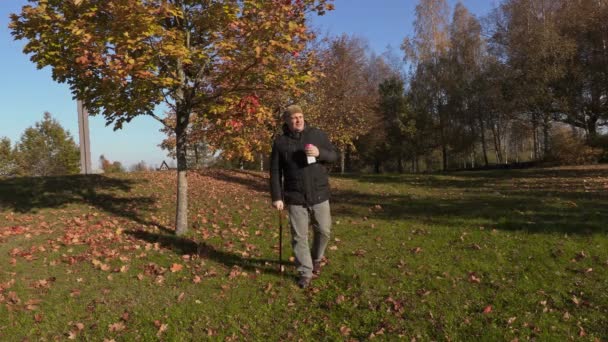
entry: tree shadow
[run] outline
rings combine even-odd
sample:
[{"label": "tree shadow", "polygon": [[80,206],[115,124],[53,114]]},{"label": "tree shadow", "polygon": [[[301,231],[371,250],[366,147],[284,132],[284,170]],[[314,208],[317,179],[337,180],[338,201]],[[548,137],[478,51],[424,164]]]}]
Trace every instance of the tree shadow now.
[{"label": "tree shadow", "polygon": [[[199,243],[190,239],[174,235],[160,234],[142,230],[127,230],[125,233],[139,240],[151,243],[159,243],[160,246],[171,250],[175,253],[181,255],[198,255],[201,257],[209,259],[222,264],[230,268],[237,266],[243,269],[252,272],[258,270],[264,273],[278,275],[283,275],[279,270],[279,260],[246,258],[237,254],[220,250],[213,246],[203,242]],[[281,264],[285,265],[287,264],[284,260]]]},{"label": "tree shadow", "polygon": [[[569,192],[575,190],[577,185],[581,185],[584,179],[599,179],[608,177],[608,165],[599,165],[595,167],[579,168],[575,167],[567,168],[523,169],[492,170],[458,171],[451,171],[439,173],[421,174],[371,174],[357,175],[353,174],[341,175],[332,175],[332,177],[348,179],[366,183],[405,185],[445,189],[449,188],[475,190],[491,188],[495,190],[502,189],[511,190],[506,188],[504,182],[513,181],[519,184],[525,181],[531,182],[525,186],[530,190],[546,190],[551,187],[560,192]],[[600,193],[608,197],[608,192],[601,189]]]},{"label": "tree shadow", "polygon": [[220,181],[241,185],[251,190],[258,192],[265,193],[269,192],[269,179],[266,173],[252,171],[240,170],[207,169],[198,173],[201,175],[210,177]]},{"label": "tree shadow", "polygon": [[357,219],[365,216],[386,221],[403,220],[413,220],[428,224],[454,225],[479,220],[490,222],[492,228],[506,230],[523,230],[534,233],[558,232],[562,233],[577,234],[608,233],[608,198],[606,194],[562,191],[554,191],[549,194],[541,190],[493,190],[484,192],[464,193],[457,196],[443,197],[439,195],[397,194],[374,194],[352,190],[335,191],[332,197],[332,214]]},{"label": "tree shadow", "polygon": [[35,213],[42,209],[47,209],[61,208],[71,204],[82,204],[95,207],[112,215],[122,217],[146,225],[154,225],[165,231],[172,231],[171,229],[161,226],[157,223],[148,221],[139,214],[150,211],[157,201],[152,197],[146,196],[129,196],[119,195],[120,192],[127,194],[138,184],[147,181],[122,179],[100,175],[71,175],[69,176],[41,177],[19,177],[0,180],[0,210],[8,210],[20,213]]}]

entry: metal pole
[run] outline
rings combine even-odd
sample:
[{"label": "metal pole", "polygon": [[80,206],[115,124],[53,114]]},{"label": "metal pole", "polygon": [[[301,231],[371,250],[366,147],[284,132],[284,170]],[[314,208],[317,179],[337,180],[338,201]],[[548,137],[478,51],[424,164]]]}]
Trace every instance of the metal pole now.
[{"label": "metal pole", "polygon": [[77,105],[79,128],[80,150],[80,154],[81,174],[92,174],[91,161],[90,146],[89,131],[88,116],[88,112],[85,107],[81,100],[77,100]]}]

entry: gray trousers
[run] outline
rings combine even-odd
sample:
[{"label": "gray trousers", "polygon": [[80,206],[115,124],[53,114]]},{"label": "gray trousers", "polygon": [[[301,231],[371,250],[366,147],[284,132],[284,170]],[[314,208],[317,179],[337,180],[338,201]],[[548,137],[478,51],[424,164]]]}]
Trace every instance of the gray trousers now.
[{"label": "gray trousers", "polygon": [[[323,258],[325,250],[330,239],[331,223],[331,218],[329,200],[309,207],[299,205],[288,205],[289,219],[292,237],[292,246],[296,261],[297,270],[300,276],[307,277],[312,277],[313,261],[319,261]],[[311,223],[314,231],[313,246],[311,251],[308,240],[309,223]]]}]

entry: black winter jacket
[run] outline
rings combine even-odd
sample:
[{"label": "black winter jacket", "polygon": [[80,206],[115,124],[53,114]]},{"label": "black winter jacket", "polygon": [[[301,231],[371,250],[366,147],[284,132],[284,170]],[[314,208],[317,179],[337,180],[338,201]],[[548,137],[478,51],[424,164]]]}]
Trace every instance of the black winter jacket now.
[{"label": "black winter jacket", "polygon": [[[337,161],[337,152],[325,133],[318,129],[306,125],[302,132],[291,132],[284,124],[283,135],[276,138],[273,144],[270,163],[270,180],[272,201],[284,200],[285,204],[302,205],[308,206],[323,202],[329,199],[330,195],[327,163]],[[318,162],[309,165],[304,150],[305,144],[314,144],[319,150]]]}]

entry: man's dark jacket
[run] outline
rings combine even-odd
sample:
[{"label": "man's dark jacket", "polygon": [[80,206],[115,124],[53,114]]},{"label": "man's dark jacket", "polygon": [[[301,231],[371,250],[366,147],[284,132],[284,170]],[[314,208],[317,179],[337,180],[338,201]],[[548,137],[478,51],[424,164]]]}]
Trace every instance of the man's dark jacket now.
[{"label": "man's dark jacket", "polygon": [[[328,173],[326,164],[337,160],[337,152],[325,133],[318,129],[305,125],[303,132],[291,132],[285,124],[283,128],[284,133],[275,139],[272,149],[270,164],[270,177],[272,201],[284,200],[287,205],[303,205],[307,206],[317,204],[328,200],[330,196]],[[319,150],[319,155],[316,159],[317,163],[309,164],[303,147],[307,144],[314,144]]]}]

